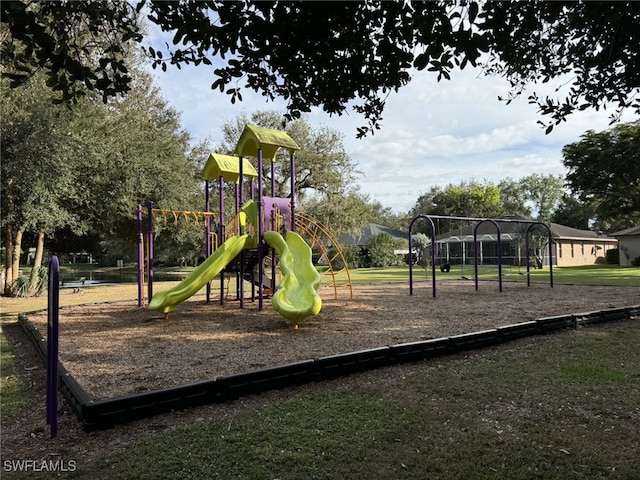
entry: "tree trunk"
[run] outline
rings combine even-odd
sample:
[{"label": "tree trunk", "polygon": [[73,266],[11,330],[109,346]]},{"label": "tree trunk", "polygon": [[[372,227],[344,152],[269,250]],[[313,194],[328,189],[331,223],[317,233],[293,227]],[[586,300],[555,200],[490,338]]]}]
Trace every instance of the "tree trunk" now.
[{"label": "tree trunk", "polygon": [[21,249],[21,245],[23,232],[21,229],[16,232],[13,248],[13,255],[11,268],[12,270],[12,277],[14,281],[19,277],[20,259]]},{"label": "tree trunk", "polygon": [[37,242],[35,256],[31,272],[29,283],[29,296],[39,293],[40,292],[35,291],[37,282],[38,275],[42,262],[43,256],[45,235],[43,231],[38,233]]},{"label": "tree trunk", "polygon": [[5,255],[5,282],[3,290],[4,295],[11,295],[11,290],[10,288],[13,281],[12,258],[13,254],[13,239],[12,228],[10,224],[5,225],[5,248],[6,246]]}]

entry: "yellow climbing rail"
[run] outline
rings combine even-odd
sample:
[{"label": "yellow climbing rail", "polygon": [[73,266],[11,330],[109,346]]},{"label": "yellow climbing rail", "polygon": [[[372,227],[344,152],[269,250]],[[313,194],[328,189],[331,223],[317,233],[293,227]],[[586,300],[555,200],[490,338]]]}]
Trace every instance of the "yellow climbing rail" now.
[{"label": "yellow climbing rail", "polygon": [[207,218],[212,218],[215,220],[219,214],[216,212],[190,211],[152,208],[152,216],[154,224],[161,222],[164,226],[168,225],[168,221],[172,221],[174,226],[177,226],[181,220],[184,225],[189,225],[191,220],[197,227],[200,224],[198,219],[202,218],[203,222]]},{"label": "yellow climbing rail", "polygon": [[[323,263],[326,262],[328,269],[322,274],[325,276],[331,276],[334,292],[334,298],[338,300],[338,289],[348,289],[349,295],[349,299],[353,300],[353,289],[347,262],[343,254],[341,246],[337,239],[330,231],[330,230],[308,215],[296,211],[296,230],[305,240],[313,250],[318,249]],[[340,268],[333,269],[338,264]]]}]

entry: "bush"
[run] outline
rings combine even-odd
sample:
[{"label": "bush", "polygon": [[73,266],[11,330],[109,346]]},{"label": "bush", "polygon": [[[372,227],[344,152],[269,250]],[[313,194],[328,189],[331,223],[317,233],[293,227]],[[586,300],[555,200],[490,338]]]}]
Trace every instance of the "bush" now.
[{"label": "bush", "polygon": [[11,290],[15,296],[19,297],[38,296],[48,288],[48,268],[42,265],[34,274],[33,281],[33,285],[31,285],[31,276],[21,276],[16,279],[11,286]]},{"label": "bush", "polygon": [[395,256],[394,252],[395,246],[395,242],[392,236],[386,233],[381,233],[371,237],[367,243],[367,247],[371,258],[371,267],[386,267],[392,264],[395,260]]},{"label": "bush", "polygon": [[[361,248],[356,245],[346,245],[341,248],[344,259],[347,264],[347,268],[352,269],[362,268],[363,260]],[[332,248],[328,252],[329,258],[333,258],[331,265],[332,271],[338,271],[345,267],[341,257],[336,255],[336,250]]]},{"label": "bush", "polygon": [[631,265],[635,267],[640,267],[640,256],[636,256],[631,262]]}]

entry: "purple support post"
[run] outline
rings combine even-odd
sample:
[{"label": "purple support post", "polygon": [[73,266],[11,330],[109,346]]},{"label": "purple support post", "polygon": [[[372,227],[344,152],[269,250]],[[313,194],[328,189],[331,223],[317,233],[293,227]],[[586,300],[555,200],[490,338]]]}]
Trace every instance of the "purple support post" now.
[{"label": "purple support post", "polygon": [[[211,235],[210,216],[206,214],[205,221],[205,255],[208,259],[212,252]],[[205,211],[210,214],[210,187],[209,182],[207,179],[205,182]],[[206,304],[210,303],[211,287],[211,281],[208,281],[206,285]]]},{"label": "purple support post", "polygon": [[57,414],[58,372],[59,328],[59,264],[57,256],[53,256],[50,261],[49,265],[48,284],[48,314],[47,337],[47,384],[46,407],[46,422],[50,427],[50,437],[54,439],[57,435]]},{"label": "purple support post", "polygon": [[[273,295],[275,289],[276,269],[275,254],[276,256],[275,249],[272,248],[270,252],[271,258],[271,275],[272,283],[268,286],[270,287]],[[271,197],[275,197],[275,162],[272,158],[271,165]],[[272,220],[271,222],[270,229],[277,231],[277,223],[275,207],[272,207],[270,216]]]},{"label": "purple support post", "polygon": [[239,210],[240,201],[239,196],[239,186],[237,182],[235,185],[234,183],[235,201],[235,214],[238,214]]},{"label": "purple support post", "polygon": [[553,277],[553,245],[552,234],[550,229],[548,225],[545,225],[548,231],[548,235],[549,255],[549,266],[550,284],[550,288],[553,288],[554,284]]},{"label": "purple support post", "polygon": [[296,185],[295,180],[295,155],[291,152],[290,159],[290,176],[291,174],[290,183],[291,183],[290,188],[290,230],[295,232],[295,189]]},{"label": "purple support post", "polygon": [[153,296],[153,259],[154,255],[153,244],[153,202],[148,202],[148,253],[149,257],[148,266],[149,270],[148,277],[148,301],[150,302]]},{"label": "purple support post", "polygon": [[[240,251],[240,263],[239,270],[240,272],[237,286],[240,305],[240,308],[244,308],[244,251]],[[244,162],[243,157],[239,157],[239,204],[242,205],[244,204],[244,193],[243,164]]]},{"label": "purple support post", "polygon": [[[219,242],[224,242],[225,238],[225,227],[224,204],[224,180],[221,175],[219,178],[219,203],[220,215],[219,238]],[[220,274],[220,304],[223,305],[224,303],[224,268]]]},{"label": "purple support post", "polygon": [[143,307],[143,300],[144,266],[144,239],[142,225],[143,225],[142,214],[142,205],[138,205],[137,212],[138,238],[138,307]]},{"label": "purple support post", "polygon": [[262,226],[263,218],[263,182],[262,178],[263,166],[263,159],[262,150],[260,147],[257,152],[258,162],[258,196],[257,200],[258,206],[258,223],[257,227],[258,243],[258,290],[258,309],[259,311],[263,310],[263,290],[262,286],[263,268],[263,224]]}]

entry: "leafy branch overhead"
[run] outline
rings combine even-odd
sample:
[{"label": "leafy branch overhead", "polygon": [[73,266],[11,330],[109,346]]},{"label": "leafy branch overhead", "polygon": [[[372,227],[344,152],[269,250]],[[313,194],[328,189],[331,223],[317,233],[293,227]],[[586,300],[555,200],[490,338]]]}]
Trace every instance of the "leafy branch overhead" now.
[{"label": "leafy branch overhead", "polygon": [[531,86],[556,80],[566,83],[556,99],[531,92],[528,98],[545,119],[539,121],[548,131],[578,109],[613,107],[612,121],[616,121],[622,109],[631,108],[640,114],[640,51],[640,3],[634,2],[455,2],[273,2],[172,2],[143,0],[134,6],[127,2],[2,2],[2,71],[16,86],[42,68],[61,101],[70,102],[90,90],[99,91],[104,100],[129,90],[131,81],[122,53],[125,43],[144,43],[143,31],[137,19],[142,12],[164,31],[173,33],[172,46],[145,45],[153,66],[165,70],[170,66],[201,65],[213,71],[212,89],[227,94],[232,102],[241,101],[243,89],[252,89],[270,99],[281,98],[287,101],[287,118],[291,120],[317,106],[332,114],[345,114],[350,107],[365,118],[366,124],[357,130],[361,137],[380,127],[387,97],[411,81],[411,71],[427,69],[442,80],[468,65],[480,66],[486,75],[499,75],[509,80],[512,89],[504,101],[510,102]]}]

